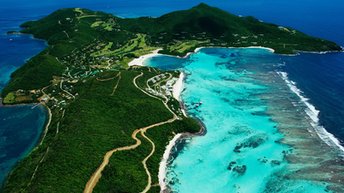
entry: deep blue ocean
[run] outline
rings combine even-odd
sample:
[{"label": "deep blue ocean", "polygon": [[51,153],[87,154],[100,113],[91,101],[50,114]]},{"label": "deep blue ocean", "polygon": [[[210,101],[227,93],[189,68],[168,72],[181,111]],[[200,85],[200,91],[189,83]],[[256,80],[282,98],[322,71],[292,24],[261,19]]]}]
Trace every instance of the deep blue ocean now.
[{"label": "deep blue ocean", "polygon": [[[334,41],[344,47],[344,1],[340,0],[206,0],[202,1],[190,0],[186,1],[178,0],[81,0],[48,0],[44,1],[38,0],[0,0],[0,91],[9,79],[9,75],[29,58],[40,52],[46,46],[44,42],[33,38],[27,35],[7,35],[6,32],[12,30],[18,30],[20,24],[26,21],[40,18],[59,8],[72,7],[79,7],[106,11],[124,17],[149,16],[158,16],[173,10],[187,9],[201,2],[205,2],[211,5],[216,6],[235,14],[245,16],[252,15],[264,21],[292,27],[312,35]],[[288,73],[289,77],[310,101],[320,112],[320,124],[344,143],[344,53],[320,54],[303,54],[291,57],[280,56],[280,60],[286,64],[280,69]],[[23,106],[19,107],[0,107],[0,183],[13,166],[15,162],[21,158],[36,144],[43,126],[44,119],[42,115],[43,109],[37,108],[32,110],[30,106]],[[20,140],[9,140],[19,135],[25,136],[25,143]],[[13,153],[7,153],[9,147],[13,148]],[[12,117],[15,121],[8,122],[8,117]]]},{"label": "deep blue ocean", "polygon": [[17,161],[31,151],[35,146],[39,140],[41,132],[47,117],[47,113],[43,106],[23,105],[19,105],[21,106],[7,107],[0,106],[0,182],[2,182],[9,171],[16,163]]}]

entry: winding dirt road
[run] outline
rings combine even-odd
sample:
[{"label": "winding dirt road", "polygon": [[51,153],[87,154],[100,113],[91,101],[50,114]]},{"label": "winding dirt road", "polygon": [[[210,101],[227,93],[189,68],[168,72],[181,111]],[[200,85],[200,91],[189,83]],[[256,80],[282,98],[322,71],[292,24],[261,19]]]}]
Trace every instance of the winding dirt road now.
[{"label": "winding dirt road", "polygon": [[101,173],[109,162],[110,157],[116,152],[119,151],[124,151],[134,149],[140,145],[141,144],[141,140],[139,140],[136,136],[139,131],[140,133],[140,130],[135,130],[132,134],[132,136],[131,136],[136,142],[135,144],[128,146],[117,148],[107,152],[105,155],[101,164],[93,174],[87,183],[84,190],[84,193],[92,193],[94,188],[99,180],[101,176]]},{"label": "winding dirt road", "polygon": [[[124,151],[136,149],[141,143],[141,140],[137,138],[137,134],[139,133],[153,145],[153,148],[151,152],[142,162],[144,164],[145,168],[147,174],[149,179],[151,179],[150,173],[147,168],[146,163],[150,156],[154,153],[155,149],[155,145],[154,144],[144,133],[149,129],[169,123],[171,123],[176,120],[176,117],[173,117],[173,118],[166,121],[160,122],[143,128],[137,129],[132,133],[131,138],[135,140],[136,142],[135,144],[128,146],[121,147],[117,148],[111,150],[106,153],[101,164],[93,174],[87,183],[85,189],[84,188],[84,193],[91,193],[99,180],[101,176],[101,174],[104,169],[109,162],[110,157],[116,152],[119,151]],[[148,180],[148,184],[145,190],[148,188],[147,192],[150,189],[151,181],[152,180]]]},{"label": "winding dirt road", "polygon": [[137,88],[143,92],[151,97],[155,98],[162,101],[168,110],[173,114],[173,118],[169,119],[169,120],[157,123],[138,129],[137,129],[132,133],[131,138],[135,140],[136,142],[135,144],[127,146],[116,148],[111,150],[106,153],[101,164],[97,169],[92,175],[87,183],[83,192],[86,193],[92,193],[100,178],[101,178],[102,172],[108,164],[111,157],[115,152],[120,151],[126,151],[135,149],[142,144],[141,140],[137,138],[137,134],[140,133],[143,138],[144,138],[151,143],[152,147],[152,149],[150,153],[145,157],[141,163],[142,163],[146,173],[148,177],[146,186],[142,193],[145,193],[149,191],[152,185],[152,178],[149,170],[146,163],[150,157],[154,154],[155,150],[155,145],[153,141],[145,135],[146,131],[149,129],[173,122],[179,119],[179,117],[170,109],[169,108],[165,101],[164,101],[157,97],[153,96],[146,92],[144,90],[137,86],[136,81],[136,79],[143,75],[143,73],[140,74],[133,79],[133,83],[135,86]]},{"label": "winding dirt road", "polygon": [[145,193],[149,191],[151,187],[152,182],[151,178],[152,179],[151,175],[146,163],[149,158],[154,154],[155,150],[155,145],[153,141],[146,136],[144,131],[141,131],[141,135],[147,140],[151,143],[152,147],[152,149],[150,153],[142,162],[143,165],[145,170],[148,177],[147,181],[147,185],[143,191],[141,192]]}]

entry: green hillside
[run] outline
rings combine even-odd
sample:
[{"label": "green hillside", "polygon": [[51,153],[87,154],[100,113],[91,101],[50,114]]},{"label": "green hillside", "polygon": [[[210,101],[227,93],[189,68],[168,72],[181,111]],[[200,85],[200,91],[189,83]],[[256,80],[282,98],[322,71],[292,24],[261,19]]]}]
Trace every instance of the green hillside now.
[{"label": "green hillside", "polygon": [[[37,89],[44,85],[48,85],[52,75],[61,74],[61,71],[73,69],[80,70],[81,66],[86,69],[91,65],[98,65],[102,66],[110,62],[110,68],[125,67],[130,60],[141,55],[149,52],[159,47],[163,48],[162,53],[182,56],[200,46],[240,47],[253,46],[261,46],[273,48],[277,54],[292,54],[298,51],[337,51],[342,49],[336,44],[322,39],[312,37],[293,29],[272,24],[262,22],[252,17],[239,17],[216,8],[201,4],[188,10],[172,12],[157,18],[145,17],[129,19],[120,18],[106,13],[77,8],[73,9],[61,9],[44,18],[37,21],[32,21],[22,24],[22,33],[29,33],[48,42],[49,46],[41,55],[33,58],[21,69],[21,73],[13,73],[11,82],[3,91],[3,98],[7,93],[20,89]],[[49,65],[53,66],[47,73],[31,69],[32,63],[36,63],[34,68]],[[39,81],[29,80],[32,75],[39,75]],[[57,58],[60,64],[52,59]]]}]

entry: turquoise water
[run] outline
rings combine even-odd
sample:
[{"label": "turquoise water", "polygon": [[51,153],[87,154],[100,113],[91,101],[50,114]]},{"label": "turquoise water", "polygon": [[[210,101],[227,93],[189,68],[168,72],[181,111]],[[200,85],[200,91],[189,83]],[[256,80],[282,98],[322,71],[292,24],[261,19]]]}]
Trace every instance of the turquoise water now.
[{"label": "turquoise water", "polygon": [[[308,141],[306,136],[311,136],[308,130],[310,126],[307,117],[302,110],[304,106],[296,106],[292,103],[299,101],[287,87],[285,83],[276,72],[283,65],[280,57],[264,49],[227,49],[205,48],[185,59],[163,56],[154,57],[146,62],[147,65],[166,69],[180,69],[186,73],[185,88],[182,97],[189,115],[199,118],[204,124],[207,131],[205,135],[185,139],[185,144],[174,159],[170,160],[167,178],[169,185],[174,192],[184,193],[199,192],[224,192],[250,193],[263,192],[327,192],[328,182],[319,178],[318,174],[309,172],[310,167],[314,169],[320,167],[316,162],[302,156],[306,152],[312,152],[312,157],[321,157],[317,161],[332,159],[337,156],[316,153],[311,147],[304,147],[304,143]],[[311,142],[318,145],[323,143],[314,135]],[[297,175],[298,170],[309,171],[304,175]],[[201,106],[194,105],[202,101]],[[282,112],[288,112],[281,116]]]}]

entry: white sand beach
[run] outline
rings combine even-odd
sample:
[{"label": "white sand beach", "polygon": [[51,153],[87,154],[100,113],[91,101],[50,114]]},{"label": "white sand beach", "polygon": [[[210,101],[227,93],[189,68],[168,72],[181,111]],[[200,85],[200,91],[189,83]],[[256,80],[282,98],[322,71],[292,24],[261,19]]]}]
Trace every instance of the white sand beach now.
[{"label": "white sand beach", "polygon": [[183,90],[183,83],[185,75],[183,72],[181,72],[179,77],[175,84],[173,86],[173,97],[179,101],[181,101],[181,100],[180,96]]},{"label": "white sand beach", "polygon": [[271,48],[267,47],[260,46],[256,46],[240,47],[216,47],[218,46],[213,47],[209,46],[210,47],[199,47],[194,50],[194,54],[195,53],[199,51],[204,48],[226,48],[233,49],[231,48],[236,49],[241,49],[254,48],[265,49],[273,53],[275,52],[275,50]]},{"label": "white sand beach", "polygon": [[259,46],[250,46],[248,47],[241,47],[244,48],[256,48],[265,49],[273,53],[275,52],[275,50],[271,48],[267,47]]},{"label": "white sand beach", "polygon": [[167,168],[167,163],[171,153],[172,149],[175,145],[177,141],[182,135],[183,134],[178,134],[174,136],[174,137],[169,143],[166,147],[165,150],[164,154],[159,166],[159,171],[158,175],[160,188],[161,188],[161,192],[162,192],[167,189],[167,186],[165,180],[167,172],[166,170]]},{"label": "white sand beach", "polygon": [[157,53],[161,50],[163,49],[160,48],[158,49],[157,49],[148,54],[140,56],[139,58],[136,58],[129,62],[128,65],[129,66],[143,66],[143,62],[147,59],[161,54]]}]

